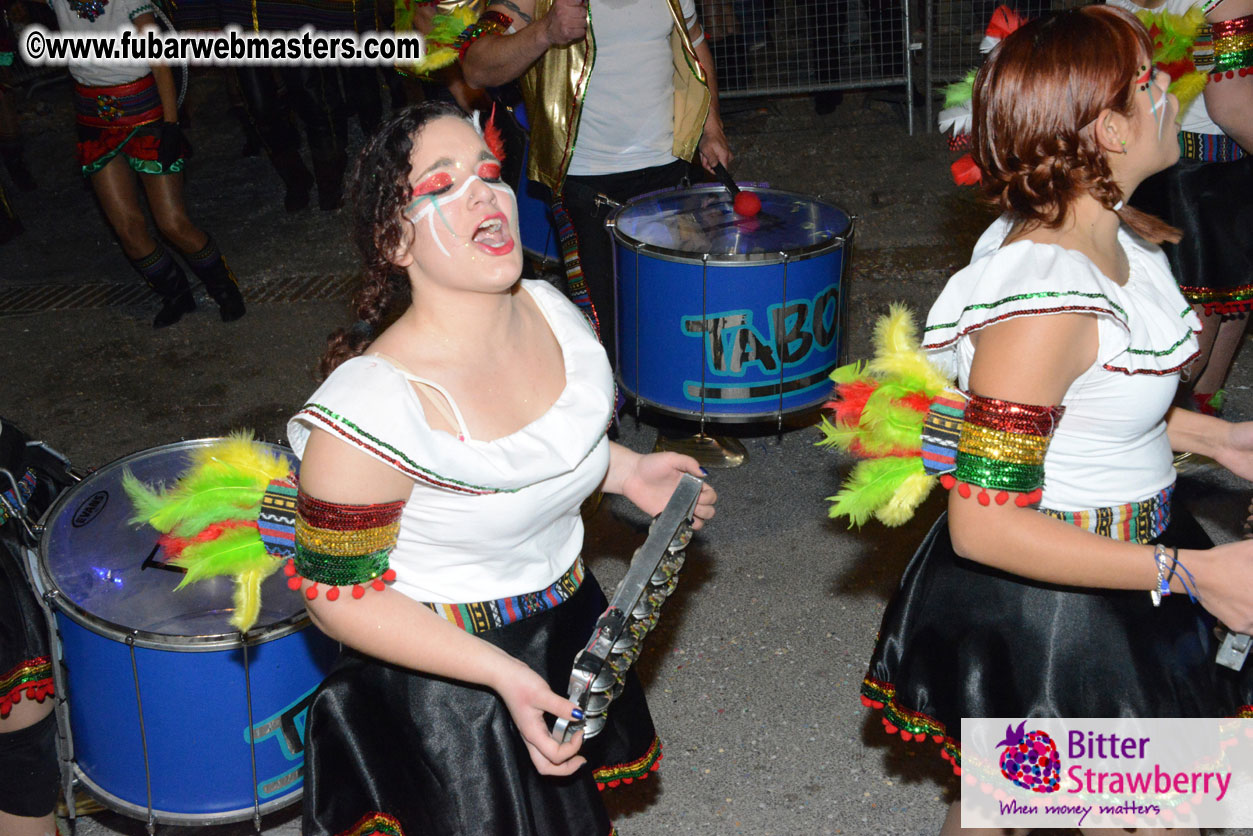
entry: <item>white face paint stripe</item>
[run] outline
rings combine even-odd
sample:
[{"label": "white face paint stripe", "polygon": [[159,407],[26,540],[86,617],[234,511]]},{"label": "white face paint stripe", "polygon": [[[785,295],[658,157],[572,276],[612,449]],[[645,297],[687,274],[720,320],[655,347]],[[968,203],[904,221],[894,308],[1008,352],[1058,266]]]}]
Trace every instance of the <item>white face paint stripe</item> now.
[{"label": "white face paint stripe", "polygon": [[451,256],[438,236],[434,221],[435,215],[438,214],[451,235],[455,238],[460,238],[444,216],[439,207],[463,197],[474,181],[478,180],[489,188],[508,197],[512,203],[515,199],[514,191],[505,183],[490,183],[475,174],[467,178],[460,187],[453,192],[443,195],[422,195],[415,198],[409,205],[408,209],[411,210],[413,205],[424,200],[429,201],[419,210],[407,218],[416,227],[419,221],[425,217],[427,219],[431,234],[440,250],[446,257]]}]

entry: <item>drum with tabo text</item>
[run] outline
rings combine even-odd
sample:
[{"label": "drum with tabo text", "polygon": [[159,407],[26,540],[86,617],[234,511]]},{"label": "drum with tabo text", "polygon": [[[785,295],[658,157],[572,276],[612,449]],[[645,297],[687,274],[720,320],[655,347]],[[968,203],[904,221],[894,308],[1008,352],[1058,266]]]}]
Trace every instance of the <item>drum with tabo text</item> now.
[{"label": "drum with tabo text", "polygon": [[644,405],[683,417],[727,421],[754,421],[813,408],[827,400],[830,390],[829,373],[839,364],[845,303],[841,280],[854,220],[836,206],[802,195],[771,189],[750,189],[761,199],[762,211],[751,219],[735,214],[728,191],[717,184],[641,195],[624,205],[609,221],[615,247],[618,341],[618,380],[625,392]]}]

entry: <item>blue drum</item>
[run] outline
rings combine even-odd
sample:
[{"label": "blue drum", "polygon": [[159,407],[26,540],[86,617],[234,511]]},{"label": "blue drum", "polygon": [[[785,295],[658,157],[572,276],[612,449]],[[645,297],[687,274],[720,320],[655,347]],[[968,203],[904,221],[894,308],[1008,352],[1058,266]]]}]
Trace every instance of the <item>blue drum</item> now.
[{"label": "blue drum", "polygon": [[244,636],[229,627],[233,582],[227,578],[208,579],[175,592],[182,570],[165,562],[155,529],[130,524],[133,509],[120,480],[125,469],[146,483],[172,482],[187,468],[187,453],[213,440],[179,442],[134,454],[106,466],[63,494],[47,514],[38,557],[40,584],[54,611],[64,669],[62,693],[68,701],[68,746],[75,778],[107,807],[152,823],[207,825],[250,819],[294,802],[301,796],[305,719],[309,701],[338,654],[338,645],[311,626],[299,594],[288,589],[281,571],[264,582],[262,611],[255,627]]},{"label": "blue drum", "polygon": [[618,340],[618,380],[623,390],[642,404],[680,417],[732,422],[758,420],[810,409],[826,401],[832,387],[827,375],[840,363],[845,304],[841,280],[853,225],[851,217],[831,204],[797,194],[771,189],[749,189],[761,199],[762,211],[751,219],[735,214],[729,193],[719,184],[642,195],[625,204],[609,221],[615,245]]},{"label": "blue drum", "polygon": [[557,265],[562,261],[561,244],[551,208],[547,201],[548,189],[526,177],[529,146],[529,140],[523,151],[520,185],[516,192],[520,235],[524,253],[548,268]]}]

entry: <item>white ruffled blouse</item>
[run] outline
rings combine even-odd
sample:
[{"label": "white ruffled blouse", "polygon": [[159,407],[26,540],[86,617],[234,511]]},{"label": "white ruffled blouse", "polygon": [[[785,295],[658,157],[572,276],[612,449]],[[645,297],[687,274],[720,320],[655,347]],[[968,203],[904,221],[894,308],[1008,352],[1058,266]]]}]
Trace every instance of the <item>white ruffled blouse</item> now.
[{"label": "white ruffled blouse", "polygon": [[531,294],[562,348],[566,385],[554,404],[541,417],[511,435],[491,441],[465,440],[431,427],[408,375],[377,355],[351,358],[335,370],[288,425],[289,441],[299,457],[313,428],[326,431],[412,478],[415,484],[403,513],[398,544],[389,561],[397,573],[394,588],[421,602],[462,603],[498,599],[546,588],[570,568],[580,552],[584,535],[579,506],[603,479],[608,467],[609,450],[605,432],[612,413],[614,390],[606,355],[584,316],[559,292],[543,281],[523,281],[523,288]]},{"label": "white ruffled blouse", "polygon": [[1179,291],[1162,251],[1123,227],[1118,236],[1130,263],[1130,278],[1121,286],[1103,274],[1085,255],[1059,246],[1020,241],[1001,247],[1013,224],[1004,216],[988,227],[975,247],[970,265],[952,276],[929,313],[922,343],[935,361],[967,389],[974,348],[969,336],[982,328],[1010,318],[1065,313],[1089,313],[1097,318],[1099,346],[1095,363],[1072,384],[1061,404],[1066,407],[1046,456],[1042,507],[1071,512],[1113,506],[1146,498],[1173,484],[1175,473],[1164,418],[1177,390],[1179,372],[1197,356],[1200,321]]}]

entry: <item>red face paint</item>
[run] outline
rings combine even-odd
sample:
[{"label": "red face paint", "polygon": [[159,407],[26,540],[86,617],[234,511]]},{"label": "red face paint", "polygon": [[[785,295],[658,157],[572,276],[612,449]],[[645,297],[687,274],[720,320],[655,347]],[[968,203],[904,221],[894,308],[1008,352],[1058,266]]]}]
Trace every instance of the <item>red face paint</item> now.
[{"label": "red face paint", "polygon": [[438,172],[428,177],[415,186],[411,192],[411,197],[417,197],[443,191],[451,187],[453,183],[451,175],[445,172]]},{"label": "red face paint", "polygon": [[486,161],[481,163],[476,172],[477,176],[486,181],[498,181],[501,177],[501,167],[499,163],[492,161]]}]

